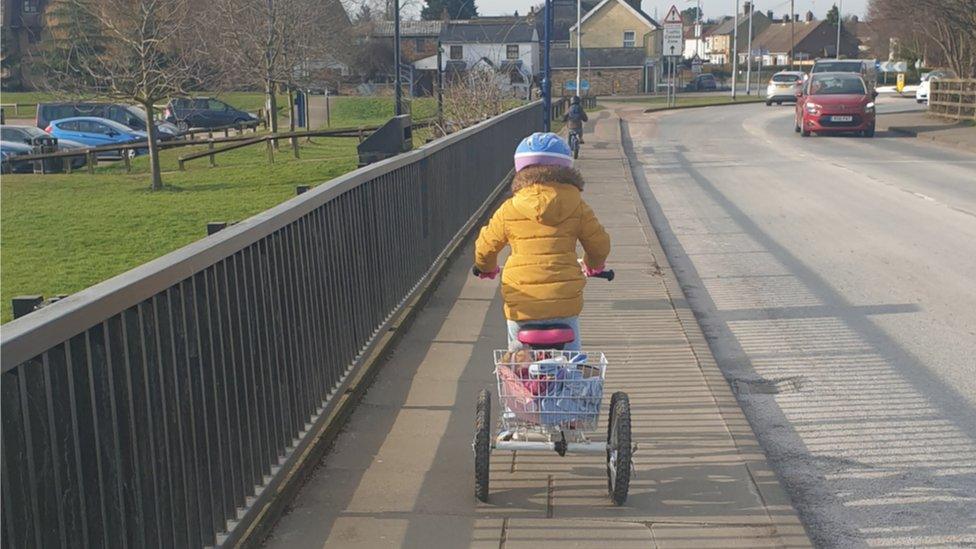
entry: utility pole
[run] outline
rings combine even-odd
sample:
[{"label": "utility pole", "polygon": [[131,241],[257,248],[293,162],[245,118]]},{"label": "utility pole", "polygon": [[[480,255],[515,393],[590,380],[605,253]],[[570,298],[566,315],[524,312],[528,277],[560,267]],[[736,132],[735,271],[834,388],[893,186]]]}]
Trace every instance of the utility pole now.
[{"label": "utility pole", "polygon": [[732,83],[731,95],[732,101],[736,99],[737,66],[737,42],[738,20],[739,0],[735,0],[734,14],[733,44],[731,49]]},{"label": "utility pole", "polygon": [[841,34],[842,0],[838,0],[837,25],[837,37],[835,55],[836,59],[840,59],[840,46]]},{"label": "utility pole", "polygon": [[400,0],[393,0],[394,4],[394,59],[395,81],[395,115],[399,116],[403,114],[402,103],[401,75],[400,44]]},{"label": "utility pole", "polygon": [[794,5],[794,0],[790,0],[790,11],[789,15],[791,30],[790,55],[790,64],[791,70],[795,70],[794,62],[795,52],[794,54],[795,40],[795,28]]},{"label": "utility pole", "polygon": [[749,7],[749,12],[748,16],[749,18],[747,51],[748,49],[747,58],[747,74],[746,91],[747,95],[751,95],[751,75],[752,53],[753,24],[754,0],[752,0],[747,4]]},{"label": "utility pole", "polygon": [[551,131],[551,95],[550,52],[551,22],[553,0],[545,0],[544,27],[543,64],[543,73],[542,88],[544,112],[543,128],[545,132]]},{"label": "utility pole", "polygon": [[582,37],[581,20],[581,0],[577,0],[577,54],[576,89],[576,96],[581,97],[581,52],[582,48],[581,41]]}]

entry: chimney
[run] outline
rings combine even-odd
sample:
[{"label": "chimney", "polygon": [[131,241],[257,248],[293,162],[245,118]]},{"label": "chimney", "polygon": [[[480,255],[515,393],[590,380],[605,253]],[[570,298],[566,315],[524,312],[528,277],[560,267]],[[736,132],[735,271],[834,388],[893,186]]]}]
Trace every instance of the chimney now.
[{"label": "chimney", "polygon": [[805,15],[805,21],[809,23],[813,21],[814,19],[814,15],[812,11],[807,11]]},{"label": "chimney", "polygon": [[800,17],[798,13],[794,13],[793,16],[793,21],[795,22],[799,22],[800,20],[799,16]]},{"label": "chimney", "polygon": [[446,5],[442,10],[441,17],[444,24],[446,24],[450,23],[451,19],[448,11]]},{"label": "chimney", "polygon": [[748,16],[750,13],[752,9],[752,4],[750,1],[746,1],[743,5],[743,14]]},{"label": "chimney", "polygon": [[771,21],[774,20],[774,15],[773,10],[767,10],[766,14],[767,18]]},{"label": "chimney", "polygon": [[783,23],[787,23],[790,22],[790,15],[785,13],[782,19]]},{"label": "chimney", "polygon": [[850,19],[851,21],[851,22],[855,23],[855,24],[859,22],[859,17],[856,15],[852,15]]}]

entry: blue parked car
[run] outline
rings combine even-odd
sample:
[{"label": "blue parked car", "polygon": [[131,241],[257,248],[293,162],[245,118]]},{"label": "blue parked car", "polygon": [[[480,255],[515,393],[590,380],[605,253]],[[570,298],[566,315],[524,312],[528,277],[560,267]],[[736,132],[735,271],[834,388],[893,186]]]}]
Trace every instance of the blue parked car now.
[{"label": "blue parked car", "polygon": [[[102,118],[92,117],[74,117],[51,121],[45,131],[59,139],[64,139],[77,142],[87,146],[96,147],[144,141],[148,138],[146,132],[135,130],[114,121]],[[141,148],[128,151],[130,156],[148,153],[148,148]]]}]

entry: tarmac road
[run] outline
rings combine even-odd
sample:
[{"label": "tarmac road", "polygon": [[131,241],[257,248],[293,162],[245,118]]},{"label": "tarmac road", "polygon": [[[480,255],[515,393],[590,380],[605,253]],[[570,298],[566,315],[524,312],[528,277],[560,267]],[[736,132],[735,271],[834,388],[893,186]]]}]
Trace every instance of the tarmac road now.
[{"label": "tarmac road", "polygon": [[[755,104],[646,114],[632,105],[621,105],[626,150],[643,199],[670,260],[717,359],[816,545],[826,547],[976,545],[976,155],[947,149],[881,131],[875,138],[799,136],[793,130],[793,107]],[[879,112],[917,108],[912,101],[881,97]]]}]

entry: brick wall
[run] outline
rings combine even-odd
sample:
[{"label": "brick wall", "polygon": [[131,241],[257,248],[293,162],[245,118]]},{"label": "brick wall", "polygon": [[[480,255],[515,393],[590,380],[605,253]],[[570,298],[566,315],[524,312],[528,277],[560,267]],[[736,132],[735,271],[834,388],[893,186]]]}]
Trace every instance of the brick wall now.
[{"label": "brick wall", "polygon": [[[604,96],[618,94],[637,94],[644,93],[644,71],[640,66],[634,68],[600,69],[592,68],[583,70],[582,77],[590,83],[589,95]],[[570,95],[565,86],[566,81],[576,81],[576,69],[552,69],[553,96]]]}]

